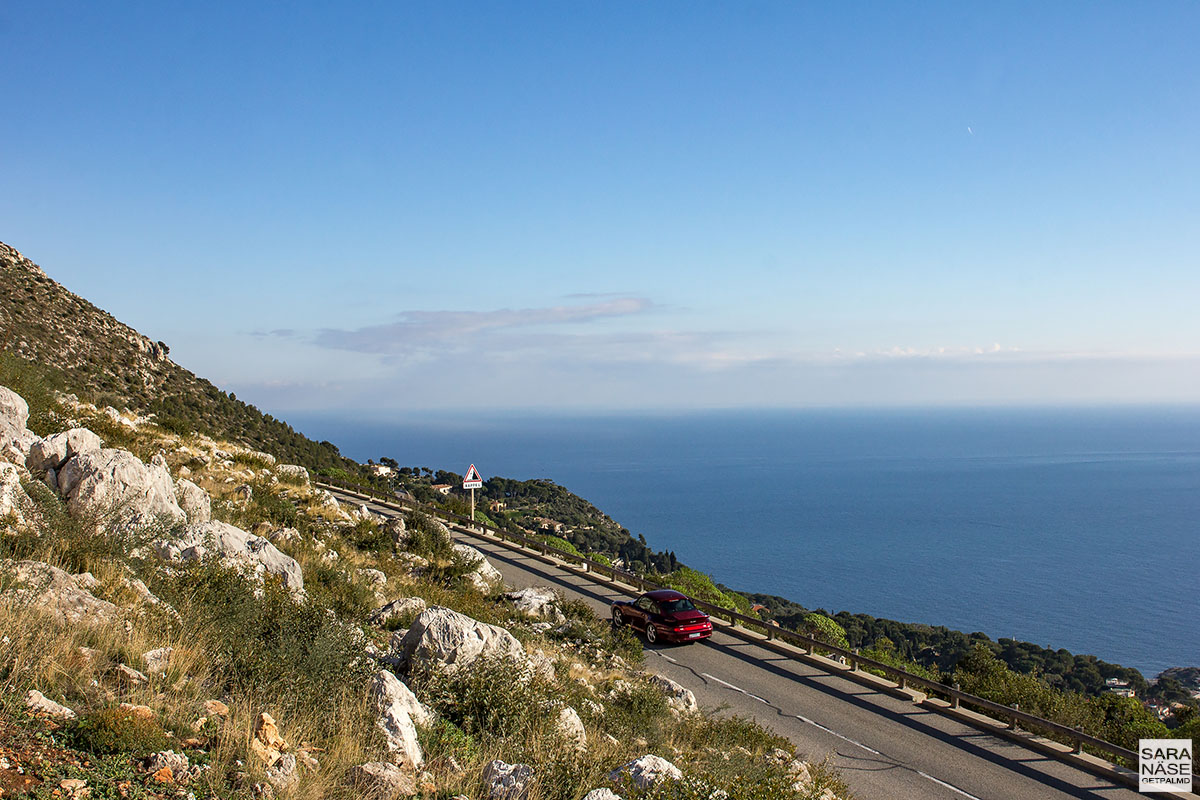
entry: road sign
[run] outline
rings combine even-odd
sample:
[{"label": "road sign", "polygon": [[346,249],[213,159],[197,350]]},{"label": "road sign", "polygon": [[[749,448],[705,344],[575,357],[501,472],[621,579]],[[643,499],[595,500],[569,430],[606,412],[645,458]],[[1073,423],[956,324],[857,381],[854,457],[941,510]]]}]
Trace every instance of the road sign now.
[{"label": "road sign", "polygon": [[473,463],[469,468],[461,486],[465,489],[471,489],[482,488],[483,482],[479,472]]}]

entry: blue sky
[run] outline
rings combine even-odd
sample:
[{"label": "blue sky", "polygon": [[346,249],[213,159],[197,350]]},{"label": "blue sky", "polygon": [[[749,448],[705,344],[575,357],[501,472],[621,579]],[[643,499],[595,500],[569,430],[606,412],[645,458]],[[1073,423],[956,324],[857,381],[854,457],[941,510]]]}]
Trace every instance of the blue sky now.
[{"label": "blue sky", "polygon": [[1195,45],[1200,5],[1191,2],[1133,3],[519,3],[65,4],[38,2],[2,6],[4,126],[0,126],[0,234],[69,288],[170,347],[176,361],[268,410],[578,409],[1200,402],[1200,72]]}]

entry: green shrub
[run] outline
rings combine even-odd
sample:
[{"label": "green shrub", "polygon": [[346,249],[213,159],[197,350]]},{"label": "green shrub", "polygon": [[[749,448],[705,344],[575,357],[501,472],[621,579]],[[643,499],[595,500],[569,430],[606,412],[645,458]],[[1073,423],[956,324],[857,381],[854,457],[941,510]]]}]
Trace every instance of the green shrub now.
[{"label": "green shrub", "polygon": [[172,747],[171,741],[157,720],[144,718],[117,707],[109,707],[84,715],[71,727],[71,734],[77,746],[89,752],[102,755],[122,753],[144,754],[160,751]]},{"label": "green shrub", "polygon": [[393,539],[390,533],[382,526],[370,519],[360,519],[346,536],[354,547],[361,551],[379,554],[391,552],[393,548]]},{"label": "green shrub", "polygon": [[431,726],[418,728],[419,742],[427,758],[441,758],[452,757],[461,762],[466,762],[476,755],[479,749],[475,738],[454,723],[440,717]]},{"label": "green shrub", "polygon": [[845,649],[849,648],[844,629],[837,622],[822,614],[813,611],[804,617],[802,633],[810,637],[834,646]]},{"label": "green shrub", "polygon": [[[913,661],[904,658],[897,653],[893,641],[884,635],[878,638],[873,647],[861,649],[861,655],[933,681],[942,682],[942,677],[936,666],[927,668]],[[871,673],[887,677],[881,670],[866,669]]]},{"label": "green shrub", "polygon": [[444,718],[472,737],[505,737],[529,732],[545,722],[546,710],[558,694],[552,685],[528,676],[526,666],[509,659],[490,657],[477,660],[470,669],[447,670],[443,669],[422,670],[411,676],[423,699]]},{"label": "green shrub", "polygon": [[592,560],[607,566],[612,566],[612,561],[606,554],[593,552],[587,554],[587,557]]},{"label": "green shrub", "polygon": [[559,537],[550,535],[546,535],[541,538],[551,547],[559,549],[575,555],[582,555],[578,549],[571,543]]},{"label": "green shrub", "polygon": [[406,548],[411,552],[431,560],[438,559],[451,559],[454,554],[453,542],[442,525],[427,514],[418,510],[410,510],[406,517]]}]

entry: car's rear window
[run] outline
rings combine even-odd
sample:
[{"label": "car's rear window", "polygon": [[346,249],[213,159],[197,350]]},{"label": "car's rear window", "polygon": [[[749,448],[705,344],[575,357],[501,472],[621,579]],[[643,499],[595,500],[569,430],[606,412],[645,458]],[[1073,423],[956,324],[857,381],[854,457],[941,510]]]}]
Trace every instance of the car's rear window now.
[{"label": "car's rear window", "polygon": [[660,601],[660,609],[665,613],[670,613],[695,610],[695,607],[689,599],[685,598]]}]

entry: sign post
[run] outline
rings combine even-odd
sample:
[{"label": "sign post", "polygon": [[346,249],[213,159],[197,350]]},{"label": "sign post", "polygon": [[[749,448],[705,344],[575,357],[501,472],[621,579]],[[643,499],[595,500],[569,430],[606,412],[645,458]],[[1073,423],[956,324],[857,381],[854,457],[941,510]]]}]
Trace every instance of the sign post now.
[{"label": "sign post", "polygon": [[470,489],[471,493],[471,512],[470,517],[472,526],[474,525],[475,503],[475,489],[482,488],[483,483],[480,474],[473,463],[471,464],[464,478],[462,485],[464,489]]}]

